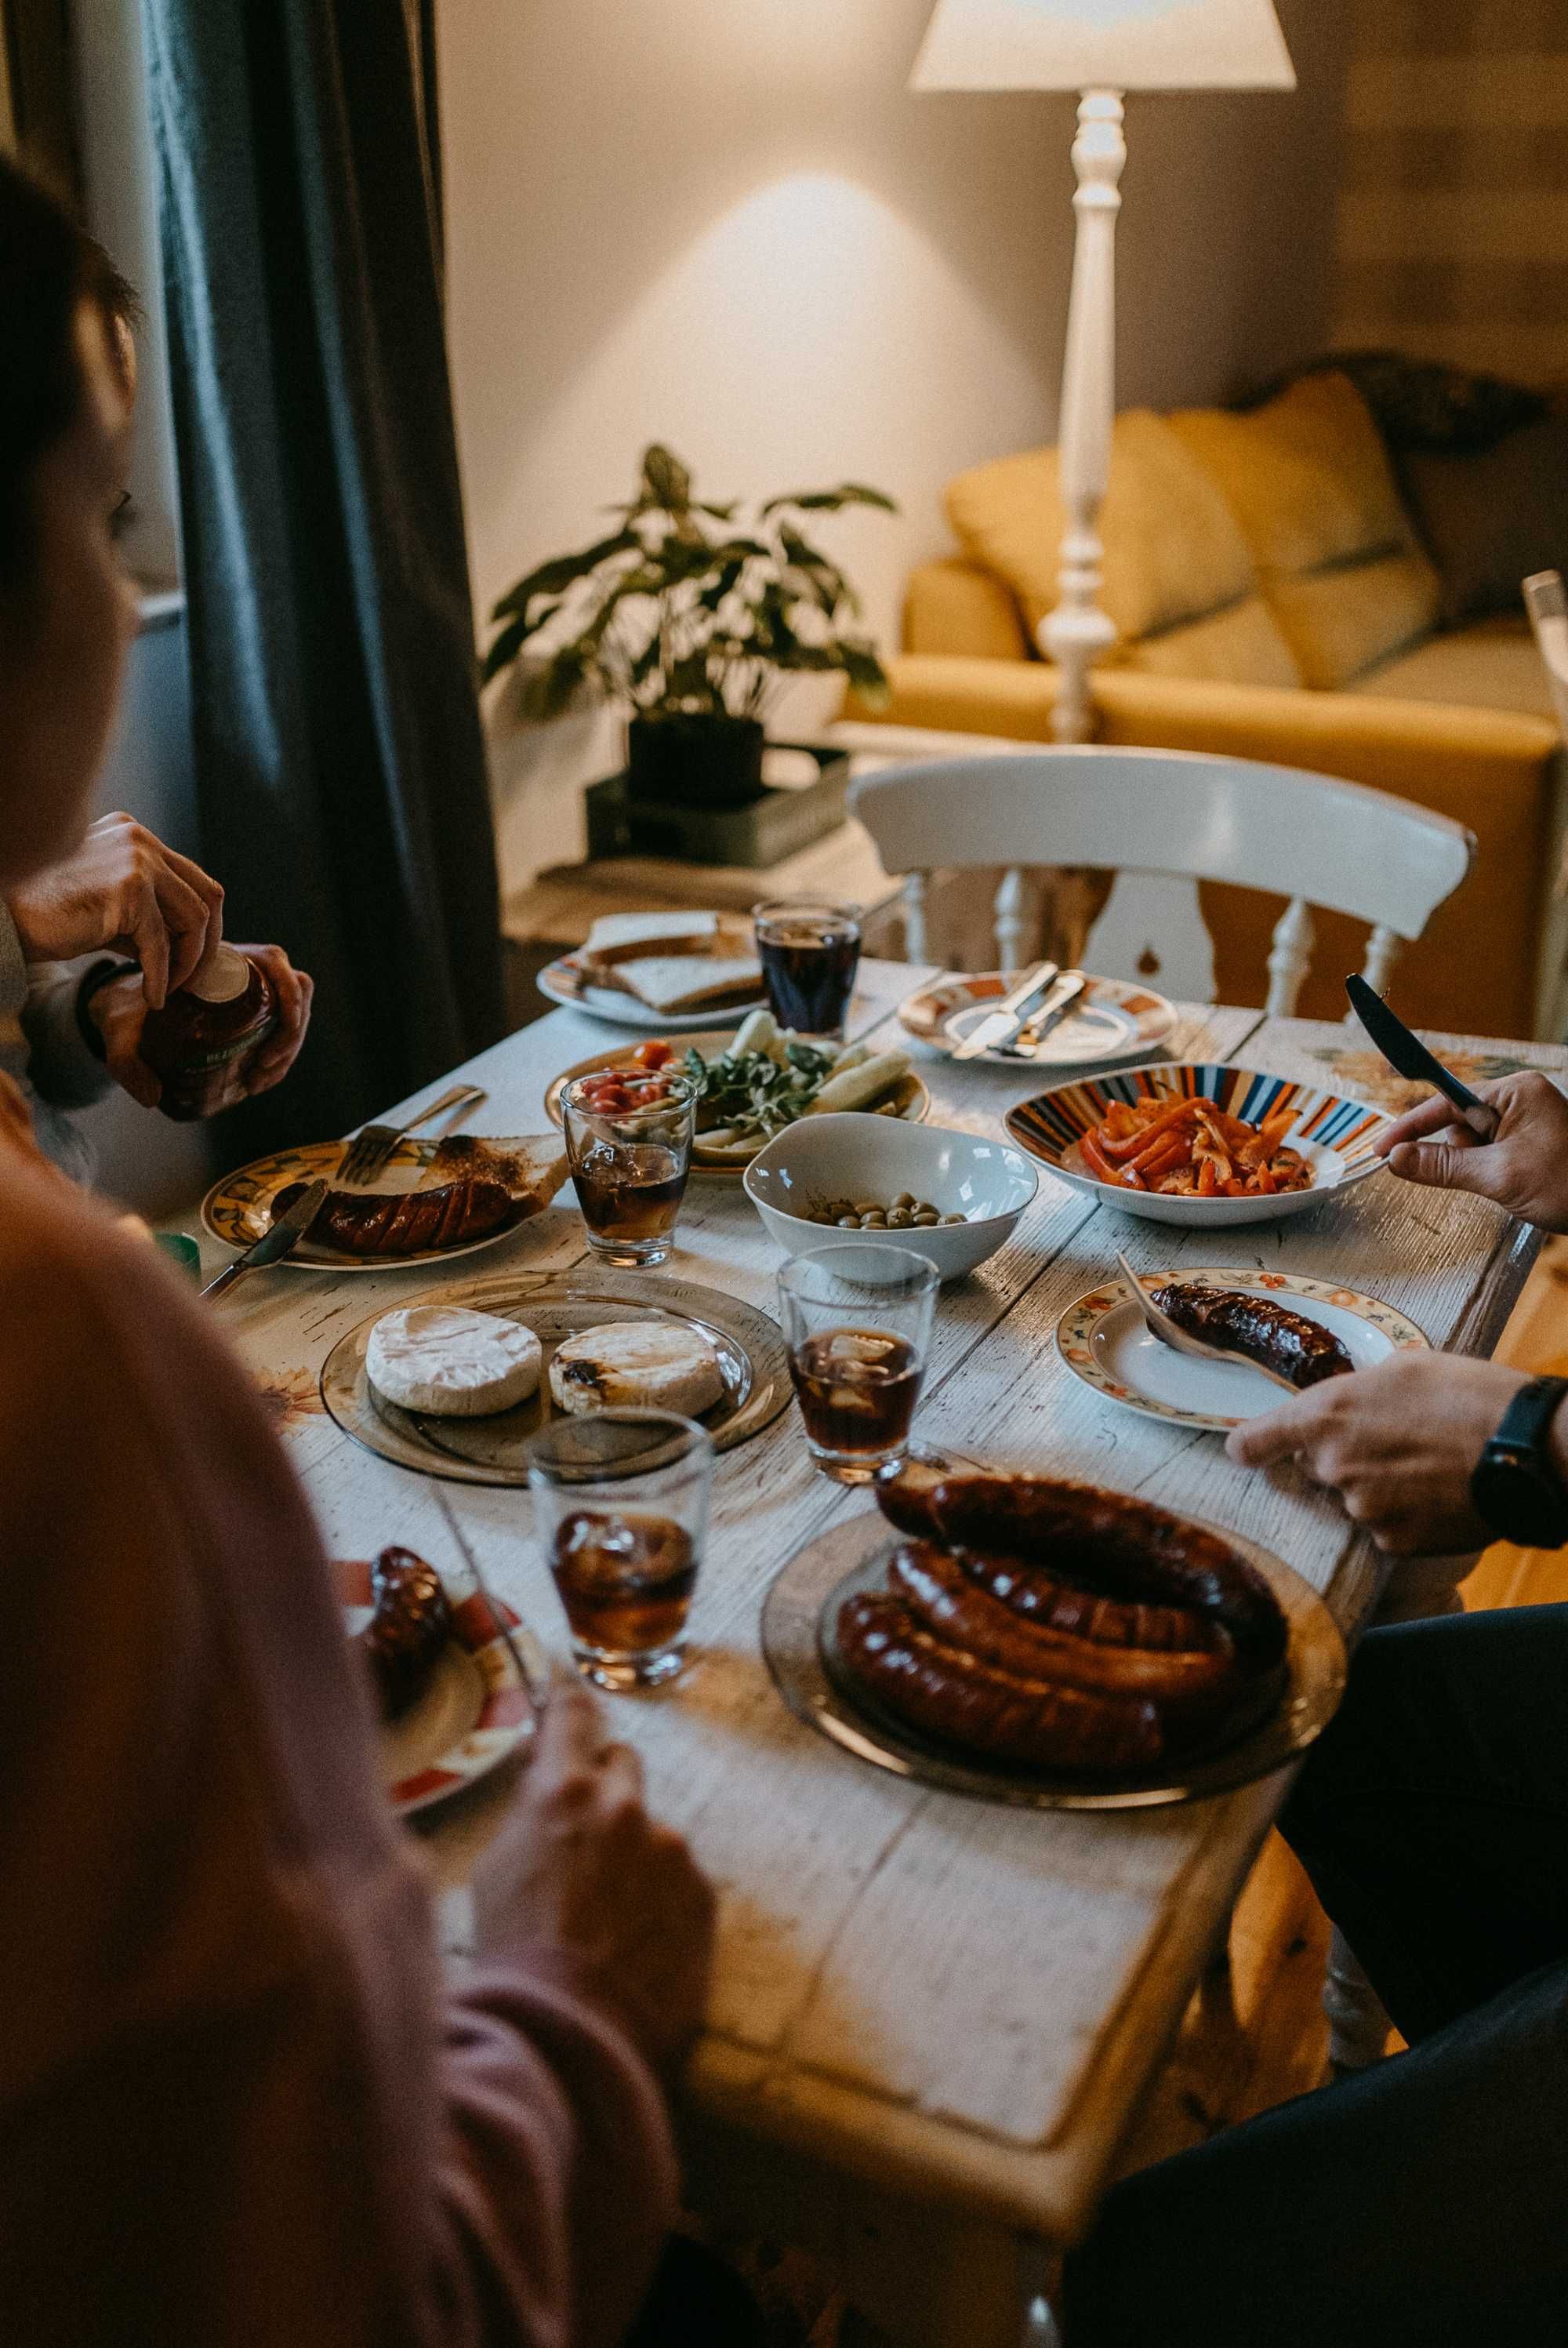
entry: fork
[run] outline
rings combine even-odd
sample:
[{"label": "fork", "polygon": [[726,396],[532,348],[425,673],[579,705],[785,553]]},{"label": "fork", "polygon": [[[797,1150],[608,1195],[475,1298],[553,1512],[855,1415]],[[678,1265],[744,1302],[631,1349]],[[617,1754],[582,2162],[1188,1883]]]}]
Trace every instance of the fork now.
[{"label": "fork", "polygon": [[456,1086],[399,1127],[379,1123],[364,1127],[348,1145],[333,1178],[334,1187],[363,1187],[384,1169],[400,1141],[445,1110],[476,1107],[488,1097],[483,1089],[471,1085]]}]

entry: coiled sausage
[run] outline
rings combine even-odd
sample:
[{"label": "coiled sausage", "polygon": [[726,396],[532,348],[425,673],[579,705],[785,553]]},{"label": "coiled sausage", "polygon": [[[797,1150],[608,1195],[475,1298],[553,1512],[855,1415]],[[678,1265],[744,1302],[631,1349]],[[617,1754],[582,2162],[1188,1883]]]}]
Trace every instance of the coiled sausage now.
[{"label": "coiled sausage", "polygon": [[887,1707],[921,1732],[1022,1766],[1102,1773],[1152,1766],[1163,1753],[1164,1735],[1156,1707],[1144,1697],[1094,1694],[1014,1675],[931,1637],[898,1599],[860,1594],[845,1601],[836,1619],[837,1643],[845,1665]]}]

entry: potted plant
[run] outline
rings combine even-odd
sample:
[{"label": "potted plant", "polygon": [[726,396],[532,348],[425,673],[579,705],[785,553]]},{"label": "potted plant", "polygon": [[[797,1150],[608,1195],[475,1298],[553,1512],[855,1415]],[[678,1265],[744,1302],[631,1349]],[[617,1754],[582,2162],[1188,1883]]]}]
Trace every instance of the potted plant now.
[{"label": "potted plant", "polygon": [[538,565],[497,602],[491,616],[500,625],[483,664],[487,682],[516,662],[523,665],[523,711],[536,719],[552,718],[594,693],[628,705],[628,788],[635,796],[709,806],[739,806],[761,795],[764,714],[785,675],[836,670],[870,695],[886,691],[886,678],[871,640],[856,631],[859,601],[840,571],[803,534],[802,517],[857,505],[897,510],[883,493],[856,483],[769,499],[748,522],[737,522],[738,505],[698,502],[687,468],[665,448],[654,444],[645,452],[638,490],[613,532],[594,544]]}]

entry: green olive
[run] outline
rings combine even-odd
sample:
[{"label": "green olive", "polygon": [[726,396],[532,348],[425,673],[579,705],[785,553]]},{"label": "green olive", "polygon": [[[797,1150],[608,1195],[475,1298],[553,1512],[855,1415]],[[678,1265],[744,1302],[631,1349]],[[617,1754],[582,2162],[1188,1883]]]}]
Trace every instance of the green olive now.
[{"label": "green olive", "polygon": [[934,1210],[923,1209],[916,1213],[913,1218],[914,1226],[917,1228],[930,1228],[938,1225],[940,1219]]},{"label": "green olive", "polygon": [[859,1218],[852,1214],[836,1217],[836,1227],[844,1230],[852,1231],[859,1229]]}]

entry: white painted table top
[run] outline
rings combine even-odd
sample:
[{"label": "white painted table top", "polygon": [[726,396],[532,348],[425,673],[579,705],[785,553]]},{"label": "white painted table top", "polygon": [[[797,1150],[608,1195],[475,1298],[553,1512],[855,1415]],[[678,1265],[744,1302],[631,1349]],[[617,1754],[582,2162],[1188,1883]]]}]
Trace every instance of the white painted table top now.
[{"label": "white painted table top", "polygon": [[[866,1501],[814,1473],[794,1413],[718,1462],[714,1525],[693,1615],[698,1663],[671,1691],[605,1706],[647,1762],[652,1806],[684,1831],[722,1893],[719,1953],[709,2021],[684,2091],[695,2127],[706,2113],[878,2182],[1060,2242],[1081,2231],[1129,2121],[1286,1787],[1280,1779],[1192,1808],[1101,1816],[1008,1812],[911,1787],[858,1765],[797,1723],[775,1695],[758,1651],[759,1608],[770,1579],[796,1547]],[[1487,1205],[1375,1179],[1320,1213],[1235,1235],[1185,1233],[1119,1217],[1043,1175],[1039,1198],[1009,1245],[968,1282],[944,1292],[920,1434],[1001,1462],[1092,1478],[1231,1527],[1274,1549],[1358,1621],[1376,1582],[1369,1556],[1333,1502],[1289,1472],[1251,1476],[1226,1464],[1219,1439],[1142,1420],[1094,1395],[1056,1360],[1052,1332],[1065,1304],[1105,1276],[1120,1243],[1136,1265],[1266,1262],[1370,1289],[1412,1314],[1437,1344],[1489,1353],[1524,1279],[1536,1241]],[[369,1314],[435,1286],[429,1269],[347,1279],[279,1270],[243,1282],[218,1310],[267,1393],[333,1553],[363,1556],[395,1540],[443,1560],[449,1546],[428,1483],[368,1454],[337,1431],[314,1399],[318,1369],[335,1339]],[[542,1131],[544,1086],[561,1067],[616,1040],[603,1024],[560,1010],[457,1071],[488,1087],[474,1131]],[[776,1258],[740,1187],[693,1181],[671,1271],[771,1307]],[[526,1493],[446,1487],[490,1579],[558,1653],[566,1652],[559,1608],[532,1540]],[[1322,1055],[1353,1047],[1345,1031],[1222,1007],[1186,1013],[1171,1056],[1223,1058],[1332,1086]],[[986,1131],[1030,1087],[1013,1071],[925,1060],[936,1121]],[[572,1266],[586,1251],[570,1189],[545,1215],[453,1275]],[[507,1797],[504,1782],[434,1818],[425,1834],[444,1886],[458,1887]],[[927,972],[867,963],[851,1025],[869,1034]],[[1552,1047],[1478,1043],[1460,1048],[1563,1069],[1568,1056]],[[447,1905],[459,1941],[466,1900],[455,1890]]]}]

